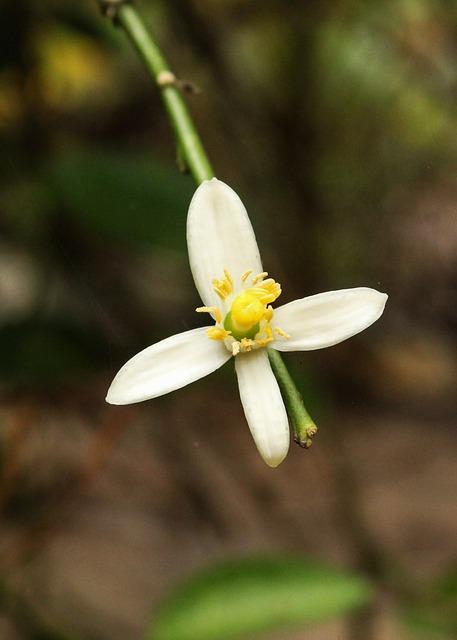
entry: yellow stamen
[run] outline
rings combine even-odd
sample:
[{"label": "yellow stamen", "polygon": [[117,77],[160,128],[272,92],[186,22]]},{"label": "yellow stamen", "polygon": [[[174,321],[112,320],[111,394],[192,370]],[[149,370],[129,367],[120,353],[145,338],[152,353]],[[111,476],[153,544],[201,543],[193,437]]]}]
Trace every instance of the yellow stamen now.
[{"label": "yellow stamen", "polygon": [[240,342],[236,341],[234,341],[231,346],[233,356],[237,356],[240,351]]},{"label": "yellow stamen", "polygon": [[248,292],[259,300],[265,305],[271,303],[277,299],[281,293],[281,286],[274,279],[270,278],[265,280],[253,287],[246,290]]},{"label": "yellow stamen", "polygon": [[254,350],[265,347],[273,341],[276,335],[286,339],[291,337],[279,327],[272,328],[270,323],[275,315],[270,303],[274,302],[281,293],[281,286],[272,278],[268,278],[268,272],[262,272],[252,277],[253,270],[248,270],[239,277],[244,284],[251,277],[253,284],[234,293],[234,284],[232,276],[228,270],[224,269],[223,278],[212,280],[214,290],[223,301],[231,295],[229,310],[222,311],[216,306],[204,306],[197,308],[196,312],[209,313],[214,317],[217,325],[206,330],[207,335],[211,339],[225,342],[226,347],[234,356]]},{"label": "yellow stamen", "polygon": [[198,313],[208,313],[213,315],[216,321],[219,325],[222,321],[222,314],[220,310],[216,307],[212,306],[213,307],[203,306],[196,309],[197,314]]},{"label": "yellow stamen", "polygon": [[273,341],[273,332],[270,325],[266,325],[260,333],[256,337],[254,341],[254,348],[264,347]]},{"label": "yellow stamen", "polygon": [[248,270],[242,274],[241,279],[242,282],[245,282],[249,276],[253,271],[254,270],[250,269]]},{"label": "yellow stamen", "polygon": [[230,332],[222,328],[216,327],[211,327],[206,330],[206,333],[209,338],[213,340],[218,340],[222,341],[230,335]]},{"label": "yellow stamen", "polygon": [[264,338],[262,339],[257,339],[255,342],[256,347],[264,347],[268,345],[268,344],[272,342],[272,338]]},{"label": "yellow stamen", "polygon": [[230,285],[231,289],[233,289],[233,280],[230,273],[227,269],[224,269],[224,274],[227,281]]},{"label": "yellow stamen", "polygon": [[232,293],[233,289],[233,280],[228,270],[224,268],[224,278],[220,279],[213,279],[212,284],[213,284],[213,288],[217,295],[223,300],[224,300]]},{"label": "yellow stamen", "polygon": [[271,320],[273,316],[273,310],[271,306],[268,306],[265,311],[264,318],[267,322],[271,321]]},{"label": "yellow stamen", "polygon": [[253,277],[252,281],[253,285],[255,285],[260,281],[264,280],[265,277],[268,276],[268,272],[262,272]]},{"label": "yellow stamen", "polygon": [[247,352],[251,351],[253,346],[256,342],[252,340],[247,338],[243,338],[240,342],[240,350],[243,352]]}]

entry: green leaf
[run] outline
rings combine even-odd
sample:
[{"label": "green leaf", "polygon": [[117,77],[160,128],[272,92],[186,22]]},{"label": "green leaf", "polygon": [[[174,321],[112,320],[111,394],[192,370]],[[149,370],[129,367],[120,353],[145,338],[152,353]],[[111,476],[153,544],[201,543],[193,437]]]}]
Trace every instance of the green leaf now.
[{"label": "green leaf", "polygon": [[403,612],[403,620],[417,634],[418,638],[429,638],[433,640],[449,640],[457,637],[457,568],[451,568],[447,574],[429,587],[427,592],[415,602],[409,605]]},{"label": "green leaf", "polygon": [[166,166],[151,159],[131,154],[110,152],[98,150],[72,151],[60,157],[47,168],[45,177],[65,213],[90,233],[119,243],[148,248],[153,245],[185,251],[185,227],[188,206],[194,187],[189,177],[183,177],[175,168]]},{"label": "green leaf", "polygon": [[148,635],[148,640],[232,640],[249,636],[253,634],[296,626],[309,626],[347,612],[368,602],[371,596],[371,588],[364,578],[306,562],[299,558],[265,558],[240,561],[210,569],[196,576],[172,594],[159,612],[156,621]]},{"label": "green leaf", "polygon": [[86,379],[88,375],[94,374],[107,359],[107,348],[98,335],[90,333],[87,328],[66,320],[27,318],[27,319],[6,324],[0,327],[0,351],[2,355],[0,362],[0,381],[10,388],[27,387],[45,389],[59,384]]}]

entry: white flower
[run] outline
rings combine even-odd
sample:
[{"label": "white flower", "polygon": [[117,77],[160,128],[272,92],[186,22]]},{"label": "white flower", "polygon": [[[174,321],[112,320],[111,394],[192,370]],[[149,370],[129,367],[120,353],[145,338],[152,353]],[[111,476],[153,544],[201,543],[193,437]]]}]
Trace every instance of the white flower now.
[{"label": "white flower", "polygon": [[111,384],[106,399],[109,403],[119,405],[134,403],[160,396],[184,386],[213,372],[234,355],[240,394],[248,424],[260,454],[269,466],[276,467],[286,456],[290,440],[287,414],[277,382],[269,363],[266,346],[282,351],[312,350],[334,345],[367,328],[382,315],[388,295],[364,287],[326,292],[297,300],[274,309],[270,306],[281,294],[281,286],[263,271],[255,236],[245,208],[236,193],[221,181],[214,179],[202,183],[196,191],[190,205],[187,224],[187,237],[190,265],[196,286],[204,305],[196,310],[212,315],[214,325],[184,332],[161,341],[141,351],[122,367]]}]

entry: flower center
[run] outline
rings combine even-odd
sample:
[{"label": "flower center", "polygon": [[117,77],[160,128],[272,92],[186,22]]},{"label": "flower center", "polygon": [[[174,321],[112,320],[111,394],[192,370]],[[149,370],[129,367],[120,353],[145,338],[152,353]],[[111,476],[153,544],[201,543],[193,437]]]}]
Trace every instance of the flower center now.
[{"label": "flower center", "polygon": [[[241,284],[242,290],[237,293],[230,273],[225,268],[223,279],[213,279],[213,289],[225,304],[230,304],[230,308],[223,320],[221,310],[217,307],[201,307],[196,310],[200,312],[211,313],[217,324],[207,330],[207,334],[210,339],[223,341],[233,355],[266,346],[273,341],[273,330],[270,323],[273,317],[273,310],[270,304],[278,298],[281,292],[281,286],[273,278],[267,278],[268,274],[264,272],[250,278],[252,270],[246,271],[241,277]],[[277,327],[274,330],[277,335],[286,339],[290,336]]]},{"label": "flower center", "polygon": [[224,328],[229,331],[235,338],[239,340],[243,338],[254,338],[260,328],[259,324],[265,315],[266,309],[264,304],[254,295],[248,290],[237,295],[232,304],[231,309],[224,318]]}]

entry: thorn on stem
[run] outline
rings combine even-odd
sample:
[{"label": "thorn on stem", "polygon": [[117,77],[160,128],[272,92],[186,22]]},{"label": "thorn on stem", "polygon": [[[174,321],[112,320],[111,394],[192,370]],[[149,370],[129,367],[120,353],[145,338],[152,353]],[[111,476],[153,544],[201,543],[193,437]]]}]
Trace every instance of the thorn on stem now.
[{"label": "thorn on stem", "polygon": [[176,76],[171,71],[167,70],[162,70],[157,76],[157,83],[160,87],[175,86],[177,81]]},{"label": "thorn on stem", "polygon": [[201,94],[201,89],[190,81],[182,80],[177,80],[177,85],[179,89],[186,93],[192,94],[196,95]]},{"label": "thorn on stem", "polygon": [[99,0],[99,3],[101,12],[104,16],[114,20],[117,16],[118,11],[122,5],[129,4],[132,0]]},{"label": "thorn on stem", "polygon": [[181,91],[188,93],[197,94],[201,93],[200,89],[190,82],[185,80],[178,79],[171,71],[167,70],[162,70],[158,75],[156,79],[157,83],[160,87],[165,87],[172,86],[176,88]]}]

